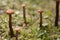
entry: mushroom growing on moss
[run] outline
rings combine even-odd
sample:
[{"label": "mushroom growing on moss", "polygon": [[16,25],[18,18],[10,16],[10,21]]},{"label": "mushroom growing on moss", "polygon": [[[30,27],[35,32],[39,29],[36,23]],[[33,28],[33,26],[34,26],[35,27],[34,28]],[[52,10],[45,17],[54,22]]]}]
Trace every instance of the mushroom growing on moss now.
[{"label": "mushroom growing on moss", "polygon": [[42,16],[43,10],[38,10],[38,11],[40,15],[40,29],[42,29]]},{"label": "mushroom growing on moss", "polygon": [[12,26],[12,14],[14,14],[14,10],[10,9],[9,8],[6,12],[9,16],[9,23],[10,35],[12,37],[14,37],[14,34]]},{"label": "mushroom growing on moss", "polygon": [[18,27],[15,28],[16,34],[16,40],[18,40],[18,31],[21,29]]},{"label": "mushroom growing on moss", "polygon": [[22,4],[23,11],[23,15],[24,23],[27,27],[26,15],[26,7],[25,9],[26,5],[24,4]]}]

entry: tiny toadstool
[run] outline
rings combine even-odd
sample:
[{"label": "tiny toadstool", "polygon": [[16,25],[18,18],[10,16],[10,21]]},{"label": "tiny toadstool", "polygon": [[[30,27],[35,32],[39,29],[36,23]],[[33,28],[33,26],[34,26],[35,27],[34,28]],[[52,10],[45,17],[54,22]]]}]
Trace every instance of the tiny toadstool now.
[{"label": "tiny toadstool", "polygon": [[18,32],[20,29],[20,27],[16,27],[15,29],[16,33],[16,40],[18,40]]},{"label": "tiny toadstool", "polygon": [[40,29],[42,29],[42,16],[43,10],[40,9],[40,10],[37,11],[40,13]]},{"label": "tiny toadstool", "polygon": [[26,15],[26,7],[25,9],[26,5],[24,4],[22,4],[23,12],[23,16],[24,22],[26,25],[27,27]]},{"label": "tiny toadstool", "polygon": [[15,12],[11,9],[9,9],[5,12],[9,15],[9,23],[10,35],[12,37],[14,37],[14,34],[12,26],[12,20],[11,22],[12,18],[12,14]]}]

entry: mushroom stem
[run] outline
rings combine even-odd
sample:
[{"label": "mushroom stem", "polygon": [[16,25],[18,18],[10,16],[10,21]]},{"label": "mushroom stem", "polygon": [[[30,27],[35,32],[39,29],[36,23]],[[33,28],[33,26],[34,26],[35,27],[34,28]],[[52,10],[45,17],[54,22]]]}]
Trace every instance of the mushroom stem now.
[{"label": "mushroom stem", "polygon": [[40,29],[42,29],[42,16],[43,10],[41,9],[39,10],[38,11],[40,15]]},{"label": "mushroom stem", "polygon": [[18,31],[16,31],[16,40],[18,40]]},{"label": "mushroom stem", "polygon": [[10,13],[9,18],[9,22],[10,34],[12,38],[14,35],[13,29],[12,26],[12,21],[11,23],[12,17],[11,18],[12,15]]},{"label": "mushroom stem", "polygon": [[40,28],[42,28],[42,13],[40,13]]},{"label": "mushroom stem", "polygon": [[55,22],[55,26],[58,27],[58,23],[59,17],[59,1],[56,1],[56,13]]},{"label": "mushroom stem", "polygon": [[23,16],[25,25],[27,26],[26,16],[25,7],[23,7]]}]

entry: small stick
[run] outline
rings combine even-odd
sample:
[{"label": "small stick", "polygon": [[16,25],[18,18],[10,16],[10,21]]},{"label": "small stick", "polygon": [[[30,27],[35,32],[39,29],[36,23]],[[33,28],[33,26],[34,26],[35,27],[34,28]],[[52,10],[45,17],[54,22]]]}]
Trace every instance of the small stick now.
[{"label": "small stick", "polygon": [[18,31],[16,31],[16,40],[18,40]]},{"label": "small stick", "polygon": [[23,12],[23,16],[25,25],[27,26],[26,15],[26,10],[25,6],[27,5],[23,4],[22,3]]},{"label": "small stick", "polygon": [[15,12],[13,10],[9,9],[5,12],[9,15],[9,23],[10,35],[12,37],[14,37],[14,32],[13,31],[12,24],[11,19],[12,21],[12,14]]},{"label": "small stick", "polygon": [[56,1],[56,13],[55,22],[55,26],[58,27],[58,23],[59,17],[59,1]]},{"label": "small stick", "polygon": [[40,29],[42,29],[42,16],[43,10],[38,10],[38,11],[40,14]]}]

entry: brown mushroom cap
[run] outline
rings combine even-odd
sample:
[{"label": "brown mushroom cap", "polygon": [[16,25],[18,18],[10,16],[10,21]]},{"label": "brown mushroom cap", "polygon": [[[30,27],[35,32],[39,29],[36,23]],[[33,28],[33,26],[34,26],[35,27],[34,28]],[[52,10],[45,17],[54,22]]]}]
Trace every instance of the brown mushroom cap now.
[{"label": "brown mushroom cap", "polygon": [[22,7],[25,7],[27,5],[23,4],[22,3]]},{"label": "brown mushroom cap", "polygon": [[20,27],[16,27],[15,30],[15,31],[19,31],[20,29]]},{"label": "brown mushroom cap", "polygon": [[14,10],[10,9],[9,9],[5,12],[8,14],[14,14]]},{"label": "brown mushroom cap", "polygon": [[37,11],[40,13],[43,13],[43,10],[42,9]]}]

